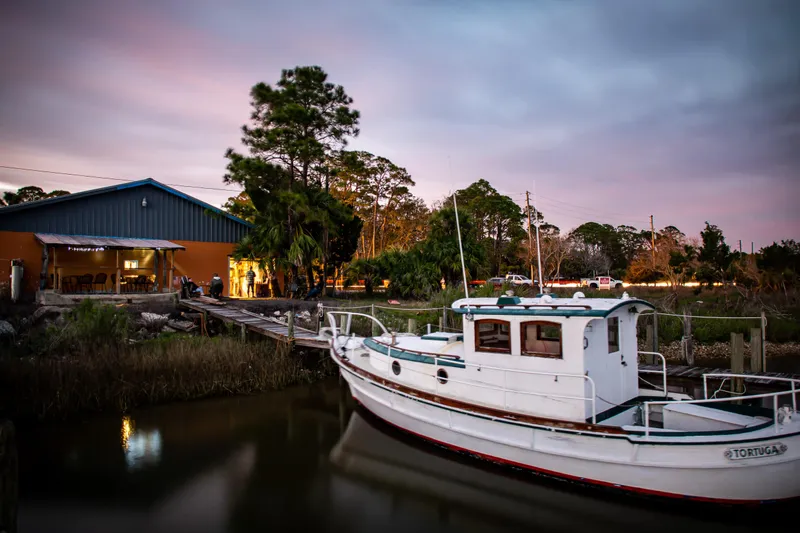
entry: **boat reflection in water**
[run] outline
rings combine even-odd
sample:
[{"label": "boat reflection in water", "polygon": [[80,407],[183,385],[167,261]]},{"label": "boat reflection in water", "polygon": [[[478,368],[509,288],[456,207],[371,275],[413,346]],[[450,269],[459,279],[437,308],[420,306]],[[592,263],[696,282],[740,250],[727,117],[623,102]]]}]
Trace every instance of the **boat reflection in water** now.
[{"label": "boat reflection in water", "polygon": [[[611,531],[645,529],[649,531],[692,531],[715,532],[754,531],[752,520],[742,520],[742,516],[754,518],[753,512],[723,507],[687,507],[670,502],[645,500],[636,496],[603,494],[571,483],[558,481],[468,458],[417,440],[387,425],[361,408],[353,412],[343,436],[330,453],[330,460],[335,470],[351,480],[333,484],[338,506],[350,506],[389,525],[394,519],[405,521],[412,515],[427,514],[419,507],[429,507],[427,515],[433,514],[442,530],[473,531],[517,531],[521,528],[537,527],[536,531]],[[771,521],[777,514],[757,512]],[[758,526],[769,527],[765,520],[758,519]]]}]

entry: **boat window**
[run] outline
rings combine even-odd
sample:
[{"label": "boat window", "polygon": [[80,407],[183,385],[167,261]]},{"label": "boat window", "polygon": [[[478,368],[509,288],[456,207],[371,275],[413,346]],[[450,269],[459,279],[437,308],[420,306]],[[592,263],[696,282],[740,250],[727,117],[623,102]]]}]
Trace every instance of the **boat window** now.
[{"label": "boat window", "polygon": [[521,354],[525,356],[529,356],[555,358],[563,358],[561,338],[561,324],[552,322],[535,321],[521,323]]},{"label": "boat window", "polygon": [[608,319],[608,353],[613,353],[619,351],[619,317],[613,317]]},{"label": "boat window", "polygon": [[507,353],[511,353],[510,342],[510,323],[505,321],[495,320],[480,320],[475,322],[475,347],[476,351],[481,351]]}]

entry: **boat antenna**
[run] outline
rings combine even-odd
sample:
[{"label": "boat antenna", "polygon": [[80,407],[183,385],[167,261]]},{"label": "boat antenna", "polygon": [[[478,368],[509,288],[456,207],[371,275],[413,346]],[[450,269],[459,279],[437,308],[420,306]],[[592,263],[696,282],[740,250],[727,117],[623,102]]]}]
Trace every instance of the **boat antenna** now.
[{"label": "boat antenna", "polygon": [[540,246],[540,242],[539,231],[540,221],[538,215],[537,202],[536,187],[536,183],[534,179],[534,225],[536,229],[537,262],[538,263],[537,274],[538,272],[539,290],[540,292],[544,292],[544,289],[542,277],[542,270]]}]

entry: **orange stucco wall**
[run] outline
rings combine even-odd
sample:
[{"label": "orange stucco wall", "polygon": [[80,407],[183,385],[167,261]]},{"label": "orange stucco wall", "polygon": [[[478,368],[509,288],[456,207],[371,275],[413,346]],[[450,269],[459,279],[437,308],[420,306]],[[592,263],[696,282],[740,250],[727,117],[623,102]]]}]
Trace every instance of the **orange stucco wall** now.
[{"label": "orange stucco wall", "polygon": [[1,231],[0,236],[0,283],[10,283],[11,266],[9,262],[13,259],[22,259],[24,262],[23,291],[27,292],[35,289],[38,282],[41,268],[41,261],[42,247],[35,239],[33,233],[13,232]]},{"label": "orange stucco wall", "polygon": [[[197,284],[204,284],[204,290],[207,294],[207,285],[213,274],[218,273],[225,283],[224,294],[228,296],[228,282],[229,256],[233,253],[234,244],[185,241],[172,241],[187,248],[175,252],[175,262],[174,281],[183,275],[189,275]],[[24,272],[23,281],[24,291],[30,294],[38,288],[42,262],[42,246],[35,238],[33,233],[0,231],[0,283],[10,281],[10,260],[19,258],[24,260]],[[57,250],[55,254],[56,265],[61,268],[63,277],[74,275],[106,273],[108,278],[107,287],[111,288],[110,274],[116,273],[116,252],[112,250],[92,252],[69,251],[63,248]],[[135,259],[139,261],[139,270],[123,270],[122,275],[153,274],[154,250],[120,250],[120,267],[126,259]],[[50,275],[53,271],[54,254],[51,247],[48,270],[48,287],[52,286]],[[171,252],[167,252],[167,269]],[[159,263],[159,275],[164,267]]]}]

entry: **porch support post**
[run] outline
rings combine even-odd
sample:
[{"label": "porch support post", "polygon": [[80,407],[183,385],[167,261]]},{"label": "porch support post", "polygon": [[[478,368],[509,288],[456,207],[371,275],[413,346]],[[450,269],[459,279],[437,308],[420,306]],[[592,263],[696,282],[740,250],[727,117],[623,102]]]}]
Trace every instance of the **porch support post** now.
[{"label": "porch support post", "polygon": [[[47,286],[47,276],[49,272],[49,248],[47,244],[43,244],[42,255],[42,264],[40,277],[39,290],[44,291]],[[55,289],[56,280],[55,279],[55,272],[54,270],[53,279],[53,288]]]},{"label": "porch support post", "polygon": [[120,257],[120,251],[118,248],[116,251],[116,277],[115,290],[116,294],[121,294],[121,280]]},{"label": "porch support post", "polygon": [[174,290],[174,285],[173,281],[174,277],[174,261],[175,251],[173,248],[171,251],[171,257],[169,273],[169,292],[173,292]]},{"label": "porch support post", "polygon": [[164,289],[172,285],[171,284],[170,280],[167,280],[167,250],[163,250],[162,255],[162,283],[161,292],[169,292],[164,290]]},{"label": "porch support post", "polygon": [[154,282],[153,291],[156,292],[158,291],[159,283],[159,278],[158,274],[159,272],[158,265],[159,253],[158,249],[154,249],[154,266],[153,264],[154,271],[154,278],[155,278]]},{"label": "porch support post", "polygon": [[61,281],[57,265],[57,248],[53,247],[53,261],[54,283],[54,290],[61,290]]}]

